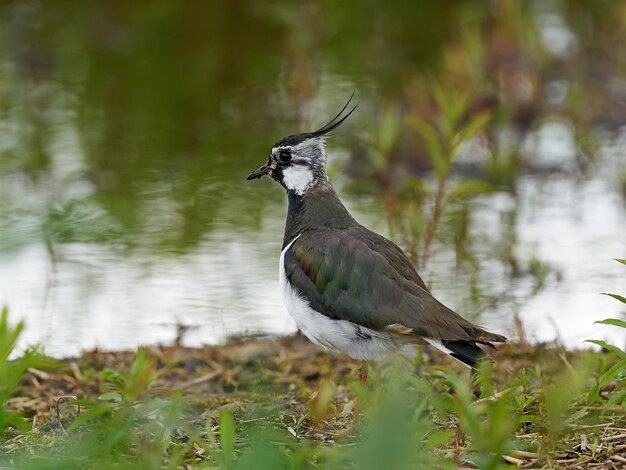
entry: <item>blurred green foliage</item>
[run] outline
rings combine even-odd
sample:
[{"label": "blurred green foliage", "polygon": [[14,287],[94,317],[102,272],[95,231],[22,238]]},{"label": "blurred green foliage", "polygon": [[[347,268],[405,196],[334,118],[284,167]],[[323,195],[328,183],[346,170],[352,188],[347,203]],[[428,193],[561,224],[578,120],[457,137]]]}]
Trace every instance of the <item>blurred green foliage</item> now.
[{"label": "blurred green foliage", "polygon": [[[485,133],[487,178],[511,188],[520,166],[519,143],[542,119],[559,115],[572,123],[583,142],[597,123],[616,129],[625,119],[611,94],[620,90],[596,86],[622,74],[624,64],[614,52],[626,34],[622,2],[487,2],[449,0],[442,2],[272,2],[246,1],[235,4],[201,1],[133,3],[118,1],[77,5],[68,1],[5,1],[0,8],[2,36],[0,76],[0,124],[3,130],[0,170],[15,183],[0,193],[4,208],[1,219],[5,233],[0,249],[13,251],[18,243],[31,243],[43,234],[35,228],[71,207],[75,211],[101,213],[99,234],[82,233],[78,238],[98,243],[122,240],[124,244],[163,247],[163,242],[183,251],[193,248],[209,230],[225,225],[258,229],[261,208],[247,203],[253,196],[277,203],[281,195],[265,186],[250,188],[241,183],[243,176],[264,159],[272,143],[284,135],[313,127],[334,111],[352,89],[357,88],[365,111],[356,120],[363,121],[373,110],[366,159],[355,151],[351,157],[379,175],[384,197],[405,193],[405,180],[393,176],[398,165],[408,166],[414,176],[420,168],[433,166],[438,176],[450,170],[456,147],[472,137],[490,113],[494,116]],[[54,244],[76,239],[59,230],[44,229]],[[437,107],[444,117],[441,139],[433,136]],[[589,74],[601,62],[603,77]],[[355,149],[360,144],[343,139],[343,144]],[[462,120],[462,128],[448,126]],[[512,138],[500,137],[505,130]]]},{"label": "blurred green foliage", "polygon": [[18,413],[7,408],[6,404],[15,392],[27,370],[34,367],[45,368],[55,366],[55,361],[42,355],[35,349],[29,349],[19,358],[10,360],[9,356],[13,353],[18,340],[24,329],[24,323],[20,322],[14,326],[9,324],[8,307],[3,307],[0,313],[0,440],[4,437],[7,428],[14,428],[20,430],[28,430],[28,421]]},{"label": "blurred green foliage", "polygon": [[[623,349],[600,343],[610,354],[593,353],[579,354],[571,365],[563,350],[555,363],[546,362],[496,375],[492,364],[484,362],[474,377],[456,375],[446,366],[425,367],[420,360],[416,366],[402,357],[370,370],[370,382],[366,388],[355,384],[354,392],[363,400],[363,425],[351,436],[320,442],[301,437],[299,422],[295,429],[275,425],[224,407],[218,413],[208,413],[204,423],[198,417],[201,411],[186,402],[184,396],[174,392],[169,398],[155,398],[150,391],[156,375],[155,361],[140,349],[128,370],[108,370],[102,373],[107,391],[94,401],[72,400],[57,404],[63,411],[46,427],[29,430],[23,417],[7,408],[7,401],[17,390],[27,366],[33,363],[33,352],[10,361],[4,353],[0,359],[1,388],[0,423],[7,434],[0,444],[8,453],[0,455],[0,464],[29,469],[68,468],[178,468],[271,469],[340,468],[378,469],[383,467],[397,469],[414,468],[417,461],[421,468],[453,469],[464,463],[483,469],[503,469],[520,460],[515,455],[549,465],[565,452],[579,453],[579,460],[608,458],[613,453],[610,444],[592,441],[611,426],[619,431],[623,425],[626,396],[626,366]],[[10,327],[6,308],[0,322],[0,343],[10,350],[24,326]],[[308,426],[320,426],[324,411],[312,403],[311,413],[300,420],[309,421]],[[587,448],[579,448],[581,430],[592,440]],[[602,323],[626,328],[623,320],[611,319]],[[68,419],[67,408],[79,406],[81,412]],[[279,407],[269,413],[288,414],[290,410]],[[526,348],[526,355],[538,354]],[[326,413],[337,414],[327,406]]]}]

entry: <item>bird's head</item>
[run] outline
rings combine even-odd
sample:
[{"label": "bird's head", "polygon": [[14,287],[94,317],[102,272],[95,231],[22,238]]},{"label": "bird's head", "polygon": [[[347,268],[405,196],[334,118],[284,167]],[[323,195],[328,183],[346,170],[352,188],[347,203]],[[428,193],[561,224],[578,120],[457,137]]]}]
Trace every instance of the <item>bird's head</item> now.
[{"label": "bird's head", "polygon": [[336,128],[356,109],[356,105],[346,114],[341,117],[351,101],[352,95],[347,103],[337,115],[328,123],[319,129],[313,132],[291,135],[283,138],[272,147],[267,163],[251,173],[246,180],[256,179],[265,175],[269,176],[283,186],[287,191],[302,194],[309,187],[321,181],[326,181],[326,163],[325,140],[328,133]]}]

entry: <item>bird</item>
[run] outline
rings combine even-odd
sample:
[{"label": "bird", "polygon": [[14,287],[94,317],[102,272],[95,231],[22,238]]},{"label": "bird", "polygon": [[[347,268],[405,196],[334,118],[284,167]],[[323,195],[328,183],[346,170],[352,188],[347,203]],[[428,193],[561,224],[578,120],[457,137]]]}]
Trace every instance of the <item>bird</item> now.
[{"label": "bird", "polygon": [[267,176],[281,185],[287,193],[288,209],[279,261],[279,280],[284,304],[300,330],[307,338],[320,347],[345,354],[363,362],[358,374],[363,383],[367,378],[366,361],[383,358],[409,345],[429,344],[471,368],[497,343],[506,342],[506,337],[489,331],[465,319],[435,298],[403,251],[393,242],[358,223],[342,203],[329,180],[326,169],[326,138],[354,112],[358,103],[347,112],[352,95],[339,113],[319,130],[286,136],[273,145],[267,163],[248,174],[247,181]]}]

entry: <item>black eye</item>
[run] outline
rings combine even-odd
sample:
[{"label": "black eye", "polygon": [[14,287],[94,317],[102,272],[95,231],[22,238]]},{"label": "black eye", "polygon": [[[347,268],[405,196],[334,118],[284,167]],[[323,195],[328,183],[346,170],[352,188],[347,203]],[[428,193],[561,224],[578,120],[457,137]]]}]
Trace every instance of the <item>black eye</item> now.
[{"label": "black eye", "polygon": [[292,157],[290,149],[282,148],[284,149],[280,149],[279,156],[280,161],[284,163],[291,161]]}]

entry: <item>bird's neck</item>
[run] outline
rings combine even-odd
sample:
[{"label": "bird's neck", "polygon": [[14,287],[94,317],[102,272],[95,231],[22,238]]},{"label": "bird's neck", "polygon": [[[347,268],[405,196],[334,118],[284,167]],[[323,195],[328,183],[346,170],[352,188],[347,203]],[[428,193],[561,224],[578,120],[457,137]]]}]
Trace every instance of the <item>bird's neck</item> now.
[{"label": "bird's neck", "polygon": [[283,243],[283,248],[298,235],[307,229],[316,229],[331,228],[340,229],[358,225],[338,197],[331,185],[326,179],[317,182],[301,194],[294,191],[287,191],[289,204]]}]

